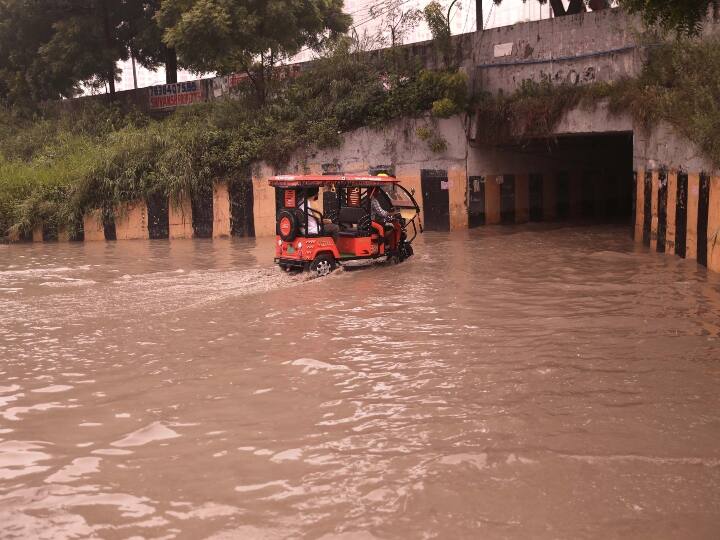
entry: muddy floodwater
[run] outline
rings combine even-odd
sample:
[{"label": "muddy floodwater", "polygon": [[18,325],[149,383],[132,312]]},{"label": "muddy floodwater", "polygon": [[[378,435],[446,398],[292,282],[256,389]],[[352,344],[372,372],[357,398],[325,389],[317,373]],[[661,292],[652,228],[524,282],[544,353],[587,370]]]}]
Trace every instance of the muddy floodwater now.
[{"label": "muddy floodwater", "polygon": [[0,246],[0,538],[239,538],[246,539],[541,538],[720,538],[720,279],[689,261],[649,253],[633,244],[628,227],[523,227],[425,235],[416,246],[416,257],[402,265],[337,272],[324,280],[286,275],[272,265],[273,240],[155,241]]}]

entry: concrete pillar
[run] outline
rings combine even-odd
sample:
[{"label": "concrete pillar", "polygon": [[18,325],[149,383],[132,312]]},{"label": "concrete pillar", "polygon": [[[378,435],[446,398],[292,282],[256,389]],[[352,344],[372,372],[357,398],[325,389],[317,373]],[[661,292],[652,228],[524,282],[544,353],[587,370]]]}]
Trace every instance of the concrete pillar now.
[{"label": "concrete pillar", "polygon": [[105,234],[101,210],[91,210],[84,215],[83,218],[84,240],[87,241],[105,241]]},{"label": "concrete pillar", "polygon": [[715,272],[720,272],[720,177],[714,177],[711,179],[710,190],[708,228],[708,268]]},{"label": "concrete pillar", "polygon": [[450,231],[468,229],[467,187],[467,174],[465,168],[455,168],[448,171],[449,194],[449,207]]},{"label": "concrete pillar", "polygon": [[543,174],[543,219],[546,221],[551,221],[557,219],[557,180],[555,174],[549,174]]},{"label": "concrete pillar", "polygon": [[169,239],[188,239],[193,237],[192,216],[192,206],[190,197],[186,195],[182,195],[178,201],[169,200]]},{"label": "concrete pillar", "polygon": [[525,223],[529,221],[529,175],[525,174],[518,174],[515,178],[515,219],[516,223]]},{"label": "concrete pillar", "polygon": [[659,221],[658,216],[658,201],[659,179],[659,171],[652,171],[651,190],[651,221],[650,244],[650,251],[657,251],[657,243],[658,225]]},{"label": "concrete pillar", "polygon": [[502,178],[502,176],[487,176],[485,186],[485,205],[486,225],[500,224],[501,220],[501,195],[500,186],[497,182],[497,178]]},{"label": "concrete pillar", "polygon": [[676,226],[675,220],[676,218],[677,192],[677,171],[667,173],[667,214],[666,239],[665,254],[674,254],[675,250]]},{"label": "concrete pillar", "polygon": [[42,224],[35,226],[32,231],[32,241],[35,242],[43,242],[43,228]]},{"label": "concrete pillar", "polygon": [[268,182],[268,178],[273,175],[273,171],[266,165],[260,165],[252,177],[253,189],[253,209],[254,225],[256,237],[273,236],[276,234],[275,221],[275,189],[270,186]]},{"label": "concrete pillar", "polygon": [[582,173],[578,171],[572,171],[569,176],[570,204],[570,218],[576,219],[582,217],[582,199],[583,177]]},{"label": "concrete pillar", "polygon": [[216,182],[213,186],[213,238],[229,237],[231,233],[231,219],[230,202],[228,186],[227,182]]},{"label": "concrete pillar", "polygon": [[637,170],[636,175],[636,193],[635,206],[636,210],[635,231],[635,242],[639,243],[643,242],[644,207],[644,188],[645,184],[644,180],[645,176],[645,172],[642,168]]},{"label": "concrete pillar", "polygon": [[686,259],[697,259],[697,228],[698,216],[699,194],[699,173],[688,173],[688,197],[687,220],[686,255]]},{"label": "concrete pillar", "polygon": [[114,213],[116,233],[117,240],[149,239],[147,206],[144,200],[140,200],[122,204],[116,207]]}]

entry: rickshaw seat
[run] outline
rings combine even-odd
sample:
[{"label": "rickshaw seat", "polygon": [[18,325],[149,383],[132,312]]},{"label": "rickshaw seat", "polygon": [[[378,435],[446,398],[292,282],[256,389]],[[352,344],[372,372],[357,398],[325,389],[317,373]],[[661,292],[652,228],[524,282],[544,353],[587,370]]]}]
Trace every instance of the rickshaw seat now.
[{"label": "rickshaw seat", "polygon": [[345,223],[356,224],[360,222],[362,218],[368,215],[368,212],[364,208],[358,207],[342,207],[339,212],[338,221],[341,223]]}]

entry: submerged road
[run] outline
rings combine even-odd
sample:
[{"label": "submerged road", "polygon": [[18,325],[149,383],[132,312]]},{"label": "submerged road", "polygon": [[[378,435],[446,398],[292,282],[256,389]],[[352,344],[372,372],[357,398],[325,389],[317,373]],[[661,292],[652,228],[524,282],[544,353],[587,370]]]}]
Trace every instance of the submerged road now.
[{"label": "submerged road", "polygon": [[341,271],[319,281],[283,274],[272,266],[272,240],[156,241],[0,246],[0,538],[172,538],[315,539],[472,538],[495,539],[719,538],[720,526],[720,279],[689,261],[647,253],[633,244],[625,227],[554,228],[525,226],[423,236],[414,258],[400,266]]}]

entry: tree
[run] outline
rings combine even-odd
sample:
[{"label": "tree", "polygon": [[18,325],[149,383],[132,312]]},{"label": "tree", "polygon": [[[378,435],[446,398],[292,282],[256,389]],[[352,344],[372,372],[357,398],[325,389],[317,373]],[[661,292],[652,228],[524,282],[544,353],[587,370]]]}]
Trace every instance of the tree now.
[{"label": "tree", "polygon": [[417,26],[423,18],[423,12],[416,8],[404,9],[403,5],[407,3],[403,0],[389,0],[387,3],[374,5],[370,7],[368,14],[372,19],[382,17],[381,22],[378,26],[378,42],[384,45],[389,45],[392,47],[402,44],[406,34]]},{"label": "tree", "polygon": [[720,15],[720,0],[621,0],[621,6],[633,13],[639,13],[648,25],[659,25],[666,30],[675,32],[679,35],[696,35],[702,30],[703,24],[711,10],[717,20]]},{"label": "tree", "polygon": [[423,13],[436,45],[441,53],[446,64],[449,63],[452,48],[451,37],[451,12],[458,0],[452,0],[447,10],[437,1],[433,0],[425,6]]},{"label": "tree", "polygon": [[246,72],[252,81],[259,101],[264,102],[268,91],[267,84],[272,75],[271,69],[277,62],[295,55],[303,49],[319,47],[325,38],[346,32],[351,22],[350,16],[342,12],[343,0],[306,0],[299,2],[292,0],[163,0],[156,19],[164,30],[164,41],[167,46],[175,48],[182,64],[195,71],[225,73]]},{"label": "tree", "polygon": [[128,58],[128,46],[133,30],[128,23],[128,10],[133,2],[108,0],[0,0],[0,67],[4,82],[3,94],[6,101],[13,103],[25,96],[31,101],[73,96],[80,92],[82,83],[98,86],[108,84],[112,96],[115,92],[115,82],[117,75],[116,61]]},{"label": "tree", "polygon": [[148,69],[155,70],[161,65],[165,65],[166,80],[168,84],[177,82],[178,61],[175,49],[166,45],[163,40],[163,32],[157,22],[156,17],[160,8],[161,0],[131,0],[127,2],[129,7],[127,23],[131,29],[132,35],[129,45],[132,56]]}]

